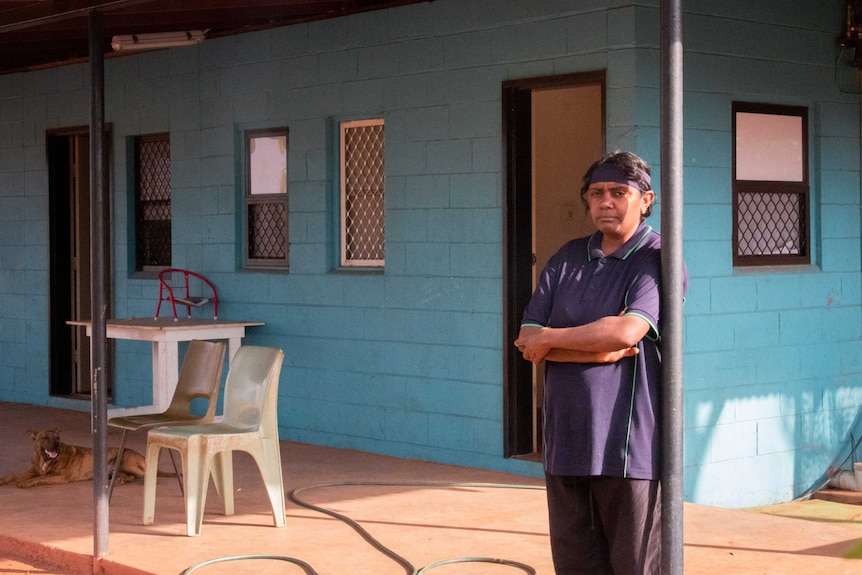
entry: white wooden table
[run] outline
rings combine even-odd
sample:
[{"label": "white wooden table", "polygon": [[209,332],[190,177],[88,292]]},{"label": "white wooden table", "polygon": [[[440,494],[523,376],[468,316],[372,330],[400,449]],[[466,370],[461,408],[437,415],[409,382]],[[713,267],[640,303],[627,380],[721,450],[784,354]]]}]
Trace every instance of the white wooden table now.
[{"label": "white wooden table", "polygon": [[[109,409],[108,416],[113,417],[147,413],[159,413],[167,409],[174,392],[178,378],[179,366],[178,348],[181,341],[202,340],[228,340],[228,352],[229,364],[241,345],[247,327],[262,326],[265,322],[221,320],[217,319],[160,317],[155,319],[151,318],[108,319],[106,323],[106,338],[145,341],[152,341],[153,399],[152,405],[127,408]],[[91,337],[92,325],[90,321],[68,321],[67,325],[86,326],[86,336]]]}]

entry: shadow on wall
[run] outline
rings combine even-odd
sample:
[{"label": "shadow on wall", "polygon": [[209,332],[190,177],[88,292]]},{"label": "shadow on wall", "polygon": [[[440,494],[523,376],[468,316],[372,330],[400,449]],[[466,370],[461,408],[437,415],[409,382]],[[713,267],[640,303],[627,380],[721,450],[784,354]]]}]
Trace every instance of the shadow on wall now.
[{"label": "shadow on wall", "polygon": [[[850,470],[862,452],[862,387],[837,385],[832,387],[801,391],[793,395],[782,393],[733,397],[715,401],[700,401],[688,406],[690,427],[686,431],[685,500],[703,504],[739,508],[787,501],[808,496],[828,482],[827,469],[832,466]],[[849,409],[841,405],[855,405]]]}]

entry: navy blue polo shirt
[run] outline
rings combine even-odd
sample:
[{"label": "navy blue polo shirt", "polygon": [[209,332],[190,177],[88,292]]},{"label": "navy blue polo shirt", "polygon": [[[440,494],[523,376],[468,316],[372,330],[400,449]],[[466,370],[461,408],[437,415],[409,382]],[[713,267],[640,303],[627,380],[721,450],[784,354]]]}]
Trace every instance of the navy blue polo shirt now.
[{"label": "navy blue polo shirt", "polygon": [[610,364],[589,364],[546,361],[544,408],[544,448],[545,468],[550,474],[579,476],[602,475],[657,480],[660,476],[661,355],[659,346],[660,256],[660,236],[642,221],[632,238],[611,255],[601,252],[602,232],[568,242],[549,261],[523,316],[522,325],[565,327],[584,325],[605,316],[616,316],[623,312],[643,318],[650,326],[647,336],[638,343],[639,354]]}]

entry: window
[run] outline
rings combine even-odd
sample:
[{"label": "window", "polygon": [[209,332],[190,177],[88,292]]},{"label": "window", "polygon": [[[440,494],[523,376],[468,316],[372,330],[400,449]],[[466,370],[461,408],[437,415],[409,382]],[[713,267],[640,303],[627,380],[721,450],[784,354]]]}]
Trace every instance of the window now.
[{"label": "window", "polygon": [[384,193],[385,187],[384,164],[384,124],[381,118],[340,123],[340,201],[341,265],[347,267],[384,267],[385,242]]},{"label": "window", "polygon": [[135,271],[148,271],[171,266],[172,247],[171,240],[171,175],[170,142],[169,134],[157,134],[135,137],[133,143],[134,150],[135,204]]},{"label": "window", "polygon": [[733,103],[733,133],[734,139],[733,168],[733,264],[739,266],[805,264],[810,262],[808,143],[807,108],[737,102]]},{"label": "window", "polygon": [[245,201],[246,236],[245,264],[250,267],[288,267],[288,212],[287,169],[288,129],[284,128],[265,130],[246,131],[246,178]]}]

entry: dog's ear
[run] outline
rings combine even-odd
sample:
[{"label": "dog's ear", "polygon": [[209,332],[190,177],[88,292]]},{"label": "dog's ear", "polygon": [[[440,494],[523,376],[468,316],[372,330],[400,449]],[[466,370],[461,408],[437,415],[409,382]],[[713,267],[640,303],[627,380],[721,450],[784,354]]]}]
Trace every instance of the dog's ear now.
[{"label": "dog's ear", "polygon": [[61,432],[61,429],[59,428],[54,428],[50,430],[53,433],[59,436]]},{"label": "dog's ear", "polygon": [[34,429],[29,429],[27,432],[31,438],[31,439],[35,440],[36,436],[38,435],[39,431]]}]

